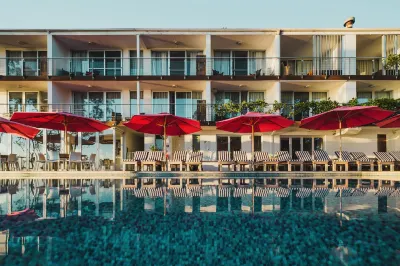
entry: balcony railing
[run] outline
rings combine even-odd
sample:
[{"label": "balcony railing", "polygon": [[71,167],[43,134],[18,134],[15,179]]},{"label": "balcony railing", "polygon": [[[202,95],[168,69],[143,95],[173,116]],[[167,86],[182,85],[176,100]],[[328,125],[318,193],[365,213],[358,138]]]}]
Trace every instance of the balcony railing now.
[{"label": "balcony railing", "polygon": [[399,74],[398,68],[388,70],[384,69],[385,58],[379,57],[275,57],[258,58],[248,57],[207,58],[203,56],[189,58],[131,58],[16,58],[0,58],[0,76],[67,76],[71,77],[88,76],[111,76],[115,77],[122,76],[252,76],[256,77],[265,76],[297,76],[306,75],[310,76],[323,75],[386,75],[395,76]]}]

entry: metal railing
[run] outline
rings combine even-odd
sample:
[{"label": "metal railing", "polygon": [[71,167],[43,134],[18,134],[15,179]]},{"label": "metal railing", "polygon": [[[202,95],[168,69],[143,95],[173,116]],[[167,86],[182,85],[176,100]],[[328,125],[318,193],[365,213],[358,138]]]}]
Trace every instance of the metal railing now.
[{"label": "metal railing", "polygon": [[318,75],[387,75],[394,76],[399,74],[398,67],[385,71],[385,58],[379,57],[268,57],[264,58],[244,57],[207,58],[203,56],[198,57],[164,58],[139,58],[134,57],[124,58],[74,58],[70,57],[56,58],[0,58],[0,76],[68,76],[72,77],[85,76],[199,76],[252,76],[256,77],[263,76],[288,76],[292,75],[296,76],[305,75],[313,76]]}]

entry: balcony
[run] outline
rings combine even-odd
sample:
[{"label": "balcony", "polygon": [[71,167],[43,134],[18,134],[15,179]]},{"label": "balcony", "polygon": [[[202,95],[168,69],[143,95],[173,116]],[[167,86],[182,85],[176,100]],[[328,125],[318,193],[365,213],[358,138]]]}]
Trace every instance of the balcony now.
[{"label": "balcony", "polygon": [[16,57],[0,58],[0,73],[3,72],[5,76],[14,76],[18,77],[19,76],[23,77],[32,76],[40,76],[47,77],[48,73],[48,69],[47,67],[48,63],[48,59],[44,56],[42,57]]}]

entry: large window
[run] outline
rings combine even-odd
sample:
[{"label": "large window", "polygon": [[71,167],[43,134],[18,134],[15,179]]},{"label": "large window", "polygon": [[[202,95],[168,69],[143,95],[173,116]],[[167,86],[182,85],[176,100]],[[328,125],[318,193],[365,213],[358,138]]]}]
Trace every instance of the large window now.
[{"label": "large window", "polygon": [[153,92],[153,97],[152,101],[153,109],[153,113],[157,114],[155,113],[169,112],[169,97],[168,92]]},{"label": "large window", "polygon": [[295,154],[296,151],[307,151],[311,153],[316,150],[323,150],[323,138],[321,137],[292,137],[282,136],[280,139],[280,150],[283,151],[287,151],[291,154],[292,158],[297,159],[296,155]]},{"label": "large window", "polygon": [[[8,93],[8,97],[9,113],[11,114],[17,111],[21,112],[22,111],[32,112],[40,110],[42,110],[43,109],[39,108],[39,103],[41,103],[45,100],[46,100],[47,103],[47,93],[31,92],[10,92]],[[41,98],[46,97],[46,99],[41,99]]]},{"label": "large window", "polygon": [[122,72],[121,51],[88,51],[89,63],[89,72],[99,75],[106,76],[120,76]]},{"label": "large window", "polygon": [[200,135],[192,135],[192,150],[193,152],[200,151]]},{"label": "large window", "polygon": [[7,76],[38,76],[47,74],[47,51],[6,51],[7,63]]},{"label": "large window", "polygon": [[[137,105],[137,91],[130,91],[130,108],[131,116],[139,114],[138,112]],[[143,91],[140,91],[140,99],[139,103],[140,113],[143,113],[144,108],[143,103],[144,105]]]},{"label": "large window", "polygon": [[220,51],[216,50],[214,53],[213,74],[216,75],[256,75],[254,74],[261,75],[265,73],[265,67],[266,63],[264,51]]},{"label": "large window", "polygon": [[357,92],[357,101],[360,103],[366,103],[372,99],[372,92]]},{"label": "large window", "polygon": [[231,136],[217,136],[217,152],[220,151],[230,151],[232,154],[233,152],[234,151],[240,151],[241,149],[241,137]]},{"label": "large window", "polygon": [[143,55],[143,51],[140,51],[139,66],[139,72],[138,70],[138,66],[137,51],[135,50],[131,50],[130,53],[130,75],[135,75],[133,76],[139,75],[143,75],[144,64]]},{"label": "large window", "polygon": [[109,121],[114,119],[117,114],[121,114],[122,110],[122,106],[121,92],[73,92],[73,106],[72,111],[76,114],[87,116],[98,120],[105,121]]},{"label": "large window", "polygon": [[375,99],[390,99],[391,97],[391,91],[376,91],[375,94]]}]

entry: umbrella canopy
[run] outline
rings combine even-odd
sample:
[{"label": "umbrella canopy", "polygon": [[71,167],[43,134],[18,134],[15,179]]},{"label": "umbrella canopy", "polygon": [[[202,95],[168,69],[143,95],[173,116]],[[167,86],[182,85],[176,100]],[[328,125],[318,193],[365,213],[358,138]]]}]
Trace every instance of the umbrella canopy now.
[{"label": "umbrella canopy", "polygon": [[283,129],[292,125],[294,121],[285,118],[279,115],[275,114],[268,114],[253,112],[248,112],[247,114],[217,122],[216,125],[217,129],[237,133],[252,133],[252,158],[254,151],[254,132],[268,132]]},{"label": "umbrella canopy", "polygon": [[[66,131],[77,132],[100,132],[110,128],[110,127],[94,119],[88,118],[73,114],[64,112],[15,112],[11,118],[11,120],[27,125],[33,126],[39,128],[43,128],[55,130],[64,130],[66,136]],[[67,142],[65,140],[65,150],[67,146]]]},{"label": "umbrella canopy", "polygon": [[39,129],[29,126],[16,122],[5,119],[0,117],[0,132],[8,133],[14,135],[31,139],[35,137],[40,131]]},{"label": "umbrella canopy", "polygon": [[388,117],[394,113],[391,111],[385,110],[380,108],[376,106],[356,106],[352,107],[339,107],[334,109],[302,120],[300,126],[302,128],[312,129],[319,130],[335,130],[339,129],[340,139],[340,156],[341,158],[342,146],[342,138],[341,129],[345,128],[349,128],[361,126],[370,124],[375,123],[384,119]]},{"label": "umbrella canopy", "polygon": [[375,124],[378,126],[382,128],[400,128],[400,114],[398,114],[385,120],[381,121]]},{"label": "umbrella canopy", "polygon": [[200,122],[198,121],[173,115],[168,113],[159,113],[161,114],[134,115],[129,122],[124,123],[124,125],[136,131],[149,134],[162,135],[164,136],[164,153],[166,150],[166,136],[177,136],[189,134],[197,132],[201,130]]}]

